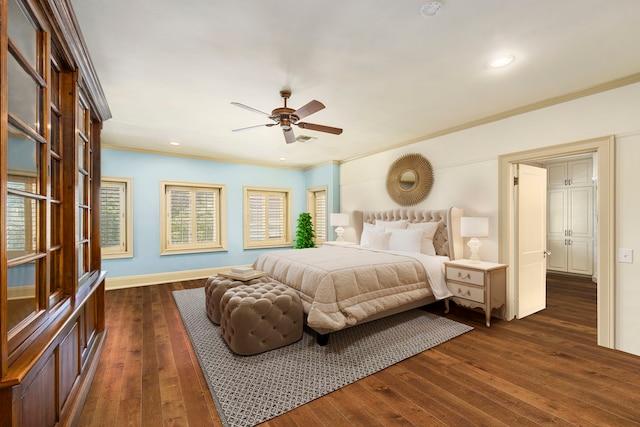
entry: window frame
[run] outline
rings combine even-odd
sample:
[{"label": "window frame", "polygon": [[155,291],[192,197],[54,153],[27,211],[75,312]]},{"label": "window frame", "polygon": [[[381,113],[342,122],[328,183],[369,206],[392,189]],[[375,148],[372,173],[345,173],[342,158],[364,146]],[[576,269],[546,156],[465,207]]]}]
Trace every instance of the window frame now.
[{"label": "window frame", "polygon": [[[307,189],[307,212],[309,212],[312,218],[315,236],[315,243],[319,245],[328,240],[329,232],[328,224],[329,210],[328,205],[329,201],[328,196],[328,186],[320,186]],[[324,227],[318,227],[318,223],[317,200],[319,194],[323,195],[325,199],[325,211],[319,215],[323,216],[324,223]],[[322,231],[323,235],[318,231]]]},{"label": "window frame", "polygon": [[[160,219],[161,226],[160,233],[160,255],[186,254],[191,253],[218,252],[227,250],[226,193],[226,185],[221,184],[201,183],[184,182],[174,181],[161,181],[161,204],[160,208],[161,212]],[[197,243],[192,242],[185,244],[169,244],[170,228],[168,199],[167,194],[168,189],[173,187],[181,188],[193,194],[198,190],[210,190],[217,193],[216,214],[217,220],[215,226],[217,239],[213,242]]]},{"label": "window frame", "polygon": [[[120,243],[119,247],[101,247],[101,259],[129,258],[133,258],[133,210],[132,179],[130,178],[101,176],[101,182],[100,203],[101,218],[102,220],[102,188],[107,187],[117,187],[122,188],[121,203],[124,202],[124,209],[120,209],[122,217],[121,231],[120,236]],[[101,237],[102,235],[102,223],[101,225]]]},{"label": "window frame", "polygon": [[[293,245],[292,236],[292,197],[293,193],[292,189],[282,188],[246,186],[243,189],[243,219],[244,249],[268,248],[283,247],[290,247]],[[254,194],[267,196],[271,194],[275,194],[283,196],[285,202],[284,211],[283,228],[284,234],[283,238],[275,240],[270,240],[266,239],[260,240],[251,240],[250,208],[249,197]]]}]

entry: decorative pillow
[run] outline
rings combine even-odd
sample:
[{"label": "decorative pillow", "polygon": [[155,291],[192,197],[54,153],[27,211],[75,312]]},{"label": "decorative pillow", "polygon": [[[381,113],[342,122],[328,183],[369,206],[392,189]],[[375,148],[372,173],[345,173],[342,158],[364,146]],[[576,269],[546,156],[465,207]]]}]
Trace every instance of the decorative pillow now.
[{"label": "decorative pillow", "polygon": [[364,229],[361,238],[361,246],[365,248],[375,249],[382,250],[389,250],[389,242],[391,235],[391,233],[379,231],[376,231],[372,229]]},{"label": "decorative pillow", "polygon": [[380,226],[386,228],[390,228],[405,229],[409,223],[409,221],[408,220],[388,221],[376,220],[375,223],[376,226]]},{"label": "decorative pillow", "polygon": [[391,237],[389,243],[389,250],[393,250],[411,252],[420,253],[422,240],[423,230],[419,229],[411,229],[387,228],[386,231],[391,233]]},{"label": "decorative pillow", "polygon": [[427,222],[425,223],[412,223],[408,225],[407,229],[419,229],[423,230],[423,232],[420,252],[424,254],[436,256],[435,248],[433,243],[433,239],[435,234],[439,227],[440,223],[438,222]]}]

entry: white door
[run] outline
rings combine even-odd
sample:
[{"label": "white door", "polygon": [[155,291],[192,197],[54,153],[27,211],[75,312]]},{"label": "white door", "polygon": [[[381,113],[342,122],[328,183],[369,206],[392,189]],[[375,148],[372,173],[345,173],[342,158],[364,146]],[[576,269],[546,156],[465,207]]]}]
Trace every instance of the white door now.
[{"label": "white door", "polygon": [[547,189],[547,169],[520,164],[517,169],[518,183],[516,187],[516,238],[518,243],[516,283],[516,318],[522,318],[544,309],[546,305],[546,262],[545,255],[546,251]]}]

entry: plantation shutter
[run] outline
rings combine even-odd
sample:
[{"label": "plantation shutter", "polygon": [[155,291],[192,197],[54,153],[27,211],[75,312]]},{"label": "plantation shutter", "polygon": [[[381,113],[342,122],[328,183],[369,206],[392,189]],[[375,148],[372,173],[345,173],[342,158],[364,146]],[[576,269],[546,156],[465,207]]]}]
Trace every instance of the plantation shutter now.
[{"label": "plantation shutter", "polygon": [[287,197],[286,193],[269,192],[250,192],[248,195],[248,202],[249,208],[248,213],[249,227],[248,236],[250,242],[258,242],[268,244],[275,244],[284,243],[286,239],[287,203]]},{"label": "plantation shutter", "polygon": [[200,246],[217,242],[219,238],[218,233],[218,215],[219,189],[179,187],[167,187],[168,219],[168,232],[169,246],[191,245]]},{"label": "plantation shutter", "polygon": [[186,244],[191,243],[191,200],[190,191],[183,190],[176,188],[169,188],[168,194],[169,212],[169,245]]},{"label": "plantation shutter", "polygon": [[[9,213],[6,227],[7,251],[17,251],[21,252],[26,251],[26,221],[24,220],[26,217],[25,201],[23,197],[11,194],[7,195],[7,210]],[[8,182],[8,188],[25,191],[26,189],[26,184],[21,182]]]},{"label": "plantation shutter", "polygon": [[101,241],[101,246],[105,252],[112,250],[121,251],[125,249],[126,239],[126,221],[125,217],[126,211],[125,183],[121,182],[103,182],[101,185],[100,211]]},{"label": "plantation shutter", "polygon": [[[8,257],[12,258],[35,252],[37,231],[36,227],[37,223],[36,219],[37,215],[37,202],[33,199],[24,195],[12,194],[10,191],[7,197],[7,213],[6,233]],[[9,175],[7,185],[8,190],[16,190],[25,193],[35,193],[36,190],[35,179],[29,177]]]},{"label": "plantation shutter", "polygon": [[285,236],[285,228],[284,224],[285,216],[285,201],[283,195],[277,194],[268,195],[268,217],[269,229],[268,240],[283,240]]},{"label": "plantation shutter", "polygon": [[314,229],[316,236],[316,241],[322,242],[327,240],[327,195],[325,190],[323,190],[314,192],[315,199],[314,214]]},{"label": "plantation shutter", "polygon": [[195,204],[196,238],[196,243],[208,243],[216,241],[216,227],[217,219],[216,217],[217,193],[209,190],[207,191],[197,190],[195,194]]},{"label": "plantation shutter", "polygon": [[266,220],[267,216],[266,211],[266,196],[255,194],[249,194],[249,241],[261,241],[266,240]]}]

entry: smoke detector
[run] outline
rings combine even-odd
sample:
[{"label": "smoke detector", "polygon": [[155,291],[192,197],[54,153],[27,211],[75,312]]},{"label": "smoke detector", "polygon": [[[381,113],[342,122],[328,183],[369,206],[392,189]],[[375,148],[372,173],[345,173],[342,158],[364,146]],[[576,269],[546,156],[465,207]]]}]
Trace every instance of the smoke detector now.
[{"label": "smoke detector", "polygon": [[442,7],[442,2],[433,1],[425,4],[420,8],[420,12],[422,17],[429,18],[434,16],[439,12]]}]

